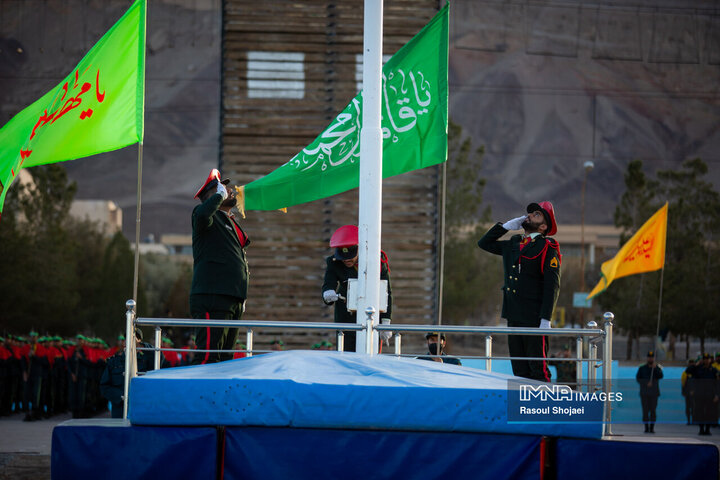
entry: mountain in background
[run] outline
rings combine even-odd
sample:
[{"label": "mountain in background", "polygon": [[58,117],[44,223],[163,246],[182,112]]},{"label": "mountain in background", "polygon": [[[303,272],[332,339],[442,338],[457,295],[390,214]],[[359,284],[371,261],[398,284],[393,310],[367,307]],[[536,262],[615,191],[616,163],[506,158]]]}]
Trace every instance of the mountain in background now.
[{"label": "mountain in background", "polygon": [[[710,166],[709,181],[720,183],[720,21],[700,1],[690,9],[682,2],[664,1],[619,8],[615,1],[589,8],[552,2],[535,6],[520,2],[475,2],[455,1],[451,10],[450,91],[449,115],[486,153],[480,170],[487,181],[484,197],[497,221],[517,216],[530,201],[553,200],[560,224],[581,222],[580,198],[586,160],[596,166],[587,176],[586,223],[608,224],[624,187],[623,175],[628,161],[641,158],[649,171],[676,168],[687,158],[700,157]],[[149,1],[147,38],[146,123],[142,183],[142,237],[170,233],[190,234],[190,213],[196,201],[191,197],[220,158],[221,2],[186,2],[179,0]],[[0,125],[58,83],[127,8],[128,1],[103,2],[27,0],[21,3],[2,0],[3,12],[0,27]],[[134,238],[137,185],[137,145],[65,164],[71,179],[78,182],[78,199],[111,199],[124,210],[124,233]]]}]

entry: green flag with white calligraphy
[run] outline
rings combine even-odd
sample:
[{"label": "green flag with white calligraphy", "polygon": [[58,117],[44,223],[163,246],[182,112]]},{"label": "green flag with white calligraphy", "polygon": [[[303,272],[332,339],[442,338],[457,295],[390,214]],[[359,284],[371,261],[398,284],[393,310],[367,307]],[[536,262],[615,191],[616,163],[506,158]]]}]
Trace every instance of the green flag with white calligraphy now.
[{"label": "green flag with white calligraphy", "polygon": [[[383,166],[383,178],[389,177],[444,162],[447,158],[448,70],[448,4],[411,41],[400,49],[383,67],[382,104]],[[362,91],[350,103],[316,139],[288,162],[269,174],[240,188],[240,209],[251,210],[273,210],[324,198],[359,187],[360,128],[362,123]]]},{"label": "green flag with white calligraphy", "polygon": [[9,187],[21,169],[41,165],[71,160],[121,148],[142,141],[144,126],[144,81],[146,0],[136,0],[120,20],[106,33],[62,82],[38,100],[13,117],[0,131],[0,213]]}]

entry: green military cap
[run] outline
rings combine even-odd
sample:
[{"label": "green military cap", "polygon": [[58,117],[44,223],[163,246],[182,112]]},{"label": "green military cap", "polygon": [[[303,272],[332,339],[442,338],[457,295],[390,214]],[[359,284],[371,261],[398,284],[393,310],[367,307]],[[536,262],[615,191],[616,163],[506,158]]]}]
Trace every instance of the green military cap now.
[{"label": "green military cap", "polygon": [[332,343],[326,340],[321,343],[321,346],[328,347],[332,347],[333,345]]},{"label": "green military cap", "polygon": [[29,332],[29,336],[33,337],[37,337],[39,335],[37,331],[32,330]]},{"label": "green military cap", "polygon": [[49,341],[47,340],[49,339],[45,336],[41,336],[43,337],[39,337],[37,341],[42,343],[43,342]]},{"label": "green military cap", "polygon": [[118,340],[125,340],[124,334],[123,336],[122,334],[118,336],[117,339]]},{"label": "green military cap", "polygon": [[85,336],[81,334],[77,334],[76,337],[76,339],[84,340],[86,338]]},{"label": "green military cap", "polygon": [[0,342],[4,342],[5,340],[5,338],[1,336],[0,337]]},{"label": "green military cap", "polygon": [[17,336],[14,338],[18,341],[22,342],[26,342],[27,340],[26,341],[25,337],[21,336]]},{"label": "green military cap", "polygon": [[53,338],[53,341],[62,341],[62,337],[58,336],[51,337]]},{"label": "green military cap", "polygon": [[64,340],[62,341],[63,345],[74,345],[75,343],[70,340]]}]

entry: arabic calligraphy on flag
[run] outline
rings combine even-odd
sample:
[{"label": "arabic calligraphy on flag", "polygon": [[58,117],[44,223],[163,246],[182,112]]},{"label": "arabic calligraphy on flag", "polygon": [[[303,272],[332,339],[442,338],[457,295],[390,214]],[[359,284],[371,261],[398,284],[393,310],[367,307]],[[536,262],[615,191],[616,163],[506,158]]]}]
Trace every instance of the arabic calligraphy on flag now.
[{"label": "arabic calligraphy on flag", "polygon": [[[448,65],[448,4],[412,39],[399,50],[382,68],[382,96],[383,178],[441,163],[447,159]],[[283,165],[269,174],[240,188],[245,210],[273,210],[328,197],[359,186],[360,129],[362,124],[362,92],[360,92],[320,135],[309,145]]]},{"label": "arabic calligraphy on flag", "polygon": [[136,0],[119,21],[106,33],[62,82],[42,97],[16,115],[0,129],[0,213],[9,186],[22,168],[72,160],[124,147],[142,141],[144,126],[144,92],[145,24],[146,7],[145,0]]},{"label": "arabic calligraphy on flag", "polygon": [[601,267],[602,277],[600,281],[593,289],[587,297],[589,299],[605,290],[615,279],[630,275],[658,270],[663,268],[665,259],[668,203],[656,212],[621,248],[614,258],[603,263]]}]

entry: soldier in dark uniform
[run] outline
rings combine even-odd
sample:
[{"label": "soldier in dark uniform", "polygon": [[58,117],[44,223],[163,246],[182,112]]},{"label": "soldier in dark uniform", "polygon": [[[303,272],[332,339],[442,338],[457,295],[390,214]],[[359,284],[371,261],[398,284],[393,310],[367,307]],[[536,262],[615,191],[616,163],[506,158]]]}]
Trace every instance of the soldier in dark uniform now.
[{"label": "soldier in dark uniform", "polygon": [[[100,381],[100,392],[104,398],[108,400],[111,404],[111,414],[112,418],[122,418],[124,405],[123,396],[124,390],[125,350],[117,350],[115,354],[108,359]],[[145,372],[153,368],[153,354],[141,350],[137,350],[137,372]],[[152,345],[142,342],[143,336],[141,329],[136,329],[136,341],[138,347],[152,348]]]},{"label": "soldier in dark uniform", "polygon": [[10,349],[5,346],[5,338],[0,336],[0,416],[5,416],[10,415],[11,411],[10,400],[10,368],[12,353]]},{"label": "soldier in dark uniform", "polygon": [[[193,318],[239,320],[242,315],[247,297],[249,273],[245,250],[250,241],[231,213],[231,209],[236,205],[237,201],[234,190],[224,188],[229,180],[220,181],[220,174],[217,169],[213,169],[205,182],[195,195],[202,203],[192,211],[192,241],[194,265],[190,299],[190,310]],[[235,343],[239,329],[199,327],[195,333],[197,347],[201,350],[231,350]],[[232,353],[197,352],[192,360],[193,364],[203,364],[232,359]]]},{"label": "soldier in dark uniform", "polygon": [[[334,322],[339,323],[356,323],[356,312],[348,312],[346,303],[348,284],[348,279],[358,279],[358,228],[354,225],[346,225],[339,228],[331,237],[330,246],[335,249],[334,254],[326,258],[326,268],[322,290],[323,302],[328,305],[334,304]],[[381,251],[381,271],[380,278],[388,281],[387,311],[380,314],[381,323],[389,324],[391,320],[392,308],[392,293],[390,283],[387,255]],[[356,332],[345,332],[344,351],[356,352]],[[392,333],[388,331],[381,331],[379,334],[381,342],[388,342]]]},{"label": "soldier in dark uniform", "polygon": [[717,422],[717,405],[720,398],[719,375],[717,370],[712,365],[712,356],[706,352],[702,358],[702,363],[693,367],[691,376],[688,379],[690,395],[694,398],[693,422],[699,426],[699,435],[711,435],[710,430],[710,426]]},{"label": "soldier in dark uniform", "polygon": [[654,433],[654,425],[656,421],[656,411],[658,399],[660,395],[659,384],[659,380],[663,378],[663,372],[661,367],[655,363],[654,351],[649,351],[647,355],[647,362],[639,368],[636,375],[636,379],[640,386],[640,393],[642,408],[642,416],[645,427],[645,433]]},{"label": "soldier in dark uniform", "polygon": [[[561,255],[557,241],[548,237],[558,232],[552,203],[547,202],[531,203],[527,208],[528,215],[519,217],[504,223],[496,223],[478,242],[479,247],[489,252],[503,257],[504,275],[502,317],[506,319],[510,327],[550,328],[550,320],[559,295]],[[548,345],[547,336],[531,336],[509,335],[508,340],[510,357],[531,357],[546,358]],[[550,372],[545,360],[525,360],[521,359],[512,360],[513,375],[550,382]],[[514,235],[508,240],[500,240],[509,230],[517,230],[523,228],[524,235]]]},{"label": "soldier in dark uniform", "polygon": [[26,395],[24,403],[31,406],[31,410],[27,412],[24,421],[32,421],[41,419],[44,413],[42,399],[43,401],[43,388],[47,388],[47,384],[43,386],[43,378],[47,360],[45,349],[40,341],[38,341],[38,333],[31,330],[30,335],[31,340],[26,361],[27,380],[26,387]]},{"label": "soldier in dark uniform", "polygon": [[[426,339],[428,347],[428,355],[434,355],[432,356],[428,356],[418,357],[418,359],[427,360],[456,365],[461,366],[462,364],[459,358],[448,356],[445,351],[446,341],[446,337],[444,333],[440,333],[439,353],[438,350],[438,332],[428,332],[426,335]],[[436,357],[435,355],[440,355],[440,357]]]}]

